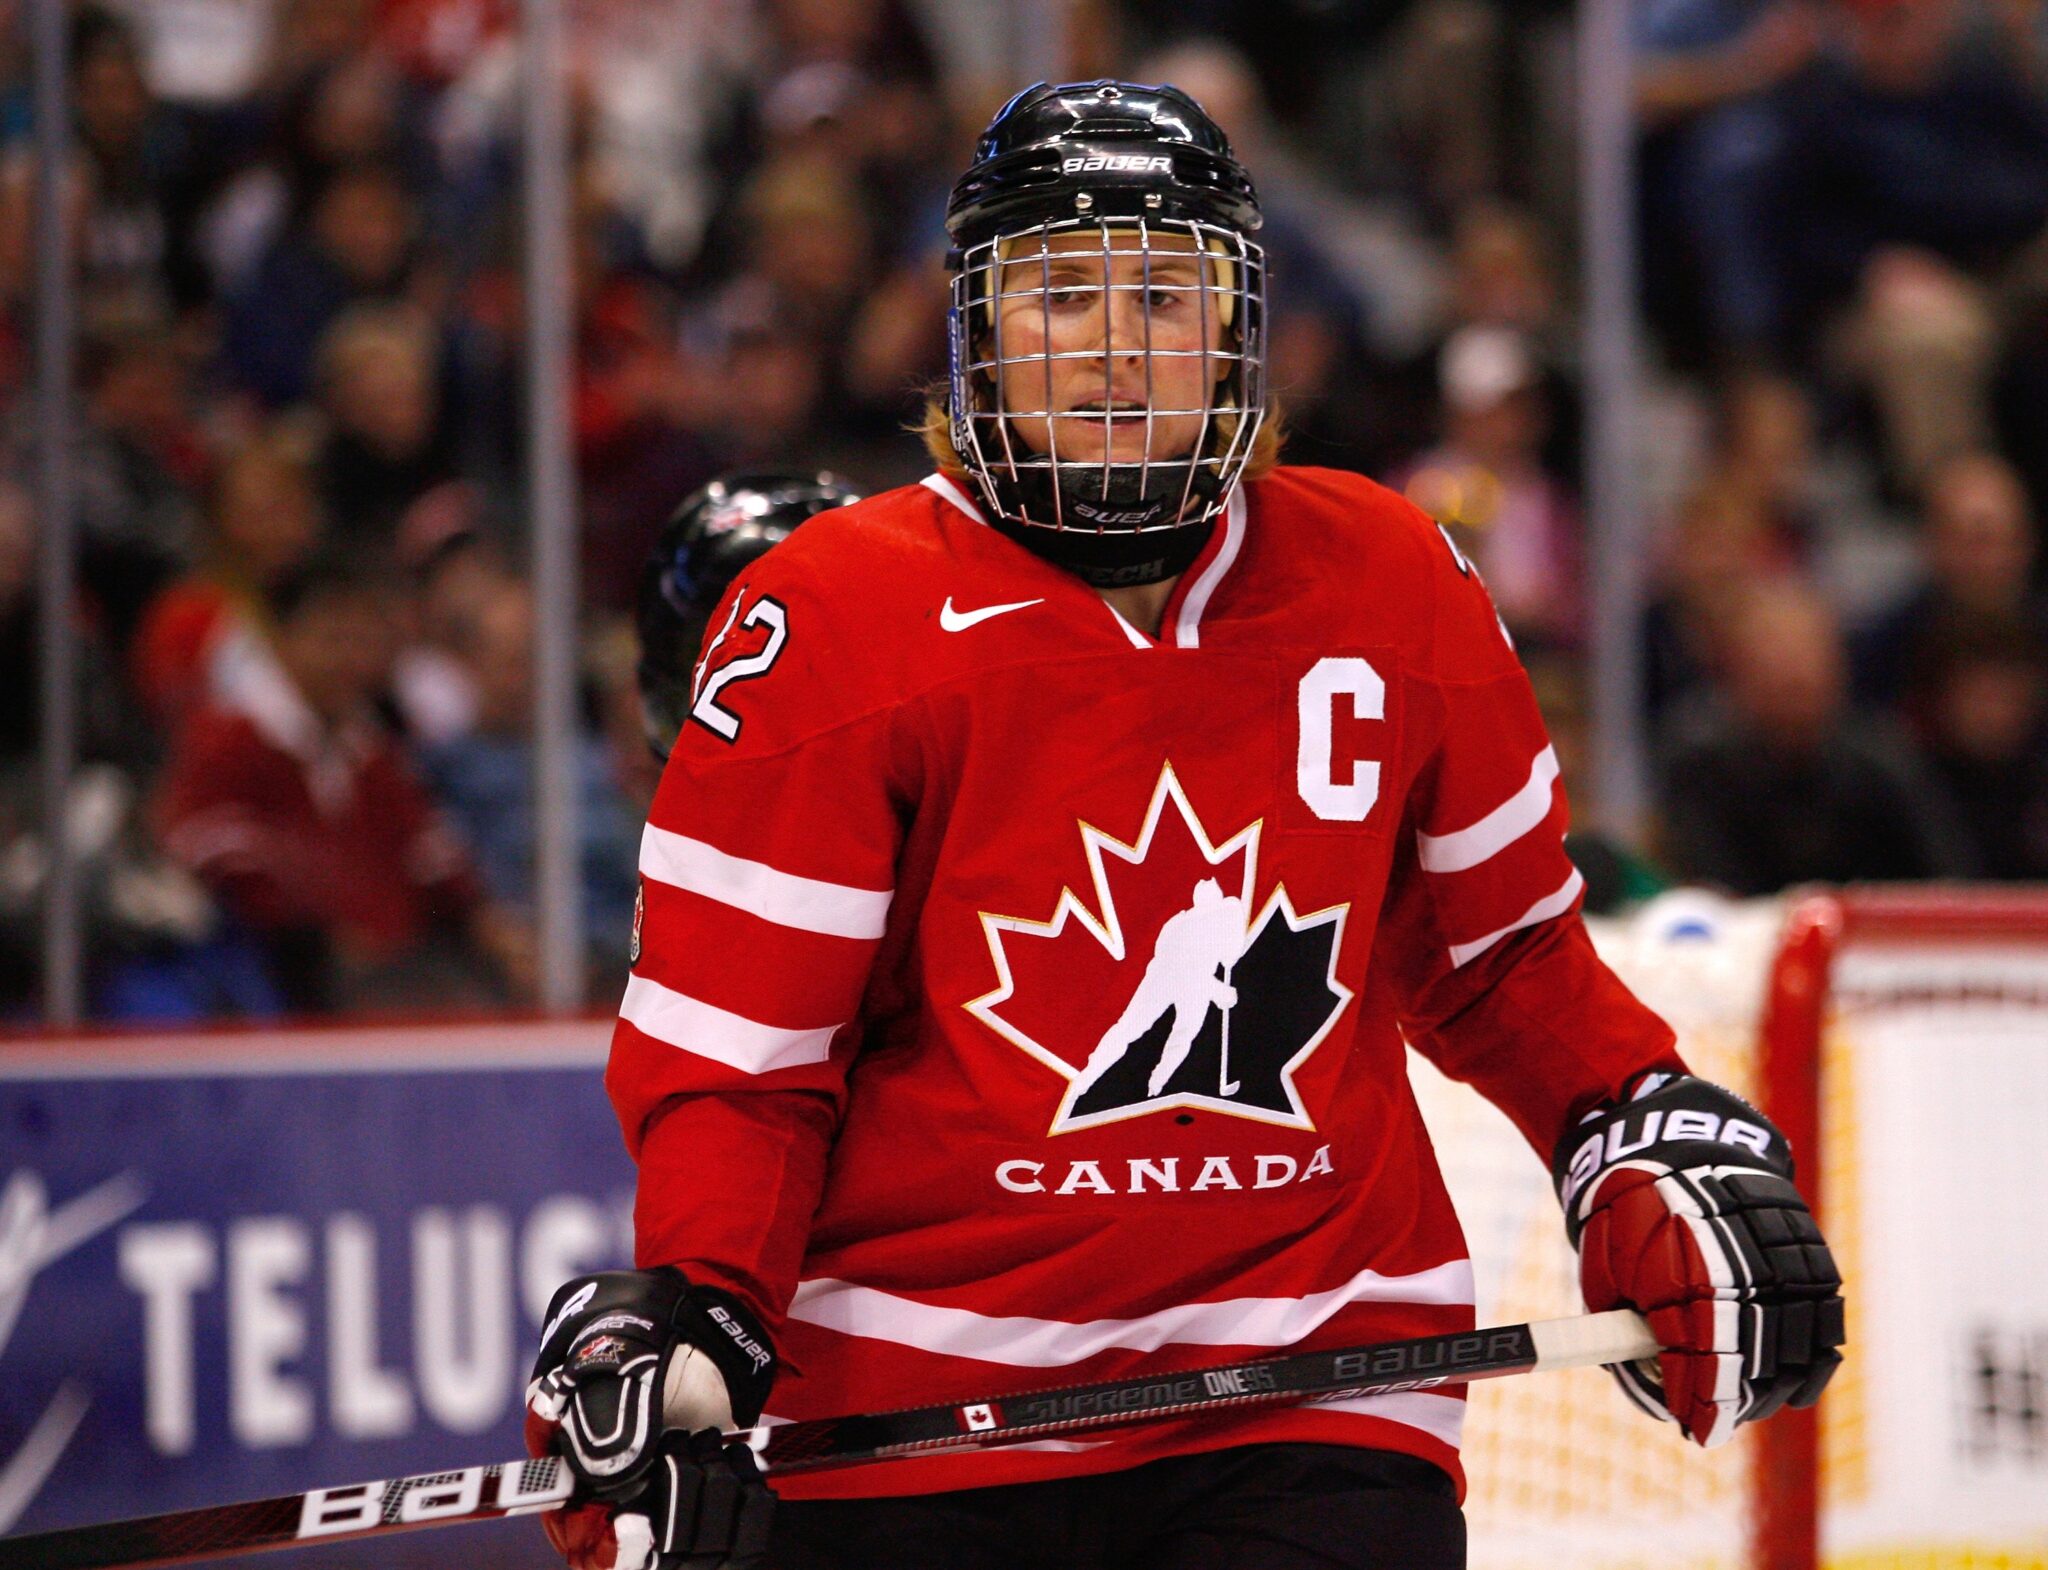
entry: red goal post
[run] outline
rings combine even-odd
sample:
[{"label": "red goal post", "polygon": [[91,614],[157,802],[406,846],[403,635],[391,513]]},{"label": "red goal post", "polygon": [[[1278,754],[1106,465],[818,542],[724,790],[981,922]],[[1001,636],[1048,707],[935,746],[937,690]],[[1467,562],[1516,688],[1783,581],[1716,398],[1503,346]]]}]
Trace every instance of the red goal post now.
[{"label": "red goal post", "polygon": [[[2048,1190],[2041,1164],[2022,1159],[2013,1193],[1996,1172],[2048,1119],[2048,888],[1942,885],[1868,887],[1806,893],[1790,903],[1758,1030],[1764,1104],[1798,1149],[1820,1153],[1799,1176],[1843,1263],[1850,1308],[1850,1361],[1824,1405],[1760,1430],[1758,1528],[1768,1570],[1806,1570],[1813,1566],[2037,1570],[2048,1563],[2048,1503],[2048,1467],[2048,1425],[2048,1413],[2000,1415],[1996,1364],[1972,1370],[1959,1331],[2010,1342],[2036,1384],[2048,1375],[2048,1249],[2037,1214],[1983,1226],[1985,1251],[2000,1255],[2010,1283],[1983,1293],[1981,1272],[1944,1269],[1926,1245],[1934,1232],[1973,1231],[1972,1221],[2003,1198],[2024,1211]],[[1934,1162],[1959,1203],[1944,1205],[1911,1180],[1894,1183],[1881,1236],[1875,1209],[1886,1186],[1881,1167],[1897,1160],[1909,1175],[1935,1151],[1953,1152]],[[1901,1102],[1931,1115],[1891,1120],[1903,1138],[1870,1139],[1867,1125]],[[1978,1139],[1950,1141],[1943,1127],[1952,1120],[1976,1124]],[[1907,1364],[1925,1371],[1918,1394],[1901,1388]],[[2010,1456],[2005,1447],[1999,1425],[2021,1427]],[[1968,1110],[1985,1079],[1998,1094]]]},{"label": "red goal post", "polygon": [[[1466,1440],[1473,1570],[1523,1570],[1569,1563],[1577,1570],[2048,1570],[2048,1480],[2048,1427],[2033,1457],[2024,1390],[2011,1401],[2007,1454],[1975,1454],[1981,1420],[1957,1411],[1991,1375],[1957,1362],[2006,1363],[2008,1384],[2048,1375],[2026,1359],[2048,1355],[2048,1247],[2016,1218],[2004,1227],[1995,1304],[1942,1283],[1983,1274],[1937,1258],[1961,1246],[1944,1223],[1943,1182],[2024,1191],[2026,1177],[1997,1138],[1976,1142],[1950,1167],[1927,1156],[1936,1128],[1966,1120],[1968,1088],[1995,1083],[1993,1120],[2048,1128],[2048,891],[1927,886],[1810,891],[1775,900],[1734,901],[1678,890],[1624,920],[1591,922],[1603,956],[1673,1026],[1694,1069],[1760,1101],[1800,1152],[1799,1181],[1820,1212],[1849,1278],[1850,1360],[1819,1410],[1743,1429],[1732,1445],[1704,1454],[1633,1411],[1597,1370],[1475,1389]],[[1541,1164],[1492,1108],[1418,1065],[1415,1084],[1474,1252],[1483,1317],[1549,1315],[1576,1306],[1575,1272]],[[1897,1210],[1886,1200],[1880,1236],[1868,1192],[1885,1186],[1929,1197]],[[1980,1356],[1980,1334],[2001,1348]]]}]

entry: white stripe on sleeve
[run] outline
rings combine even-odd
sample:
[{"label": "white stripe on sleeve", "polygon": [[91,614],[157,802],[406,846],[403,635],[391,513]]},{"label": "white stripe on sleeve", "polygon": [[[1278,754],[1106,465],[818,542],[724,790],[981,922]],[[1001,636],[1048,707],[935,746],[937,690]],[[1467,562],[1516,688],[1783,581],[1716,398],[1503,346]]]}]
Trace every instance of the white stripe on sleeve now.
[{"label": "white stripe on sleeve", "polygon": [[1292,1347],[1348,1305],[1364,1302],[1466,1306],[1474,1301],[1470,1261],[1459,1260],[1406,1276],[1385,1276],[1367,1269],[1337,1288],[1297,1298],[1247,1298],[1177,1305],[1140,1318],[1082,1322],[981,1314],[962,1308],[936,1305],[830,1278],[801,1282],[788,1311],[791,1318],[843,1333],[875,1339],[934,1353],[1024,1367],[1065,1367],[1111,1349],[1149,1352],[1170,1344]]},{"label": "white stripe on sleeve", "polygon": [[1465,870],[1486,861],[1542,823],[1551,809],[1554,783],[1560,771],[1554,748],[1547,746],[1535,758],[1527,782],[1508,799],[1474,823],[1462,829],[1440,835],[1417,832],[1420,864],[1424,871],[1443,873]]},{"label": "white stripe on sleeve", "polygon": [[647,824],[638,860],[641,873],[652,880],[694,893],[786,927],[831,936],[870,940],[882,938],[894,890],[874,890],[812,879],[782,872],[764,863],[731,855],[701,841]]},{"label": "white stripe on sleeve", "polygon": [[766,1025],[678,993],[642,975],[629,976],[619,1015],[647,1035],[666,1044],[750,1074],[828,1061],[836,1026],[807,1030],[793,1030]]},{"label": "white stripe on sleeve", "polygon": [[1560,888],[1537,901],[1509,924],[1472,942],[1452,945],[1448,950],[1453,968],[1459,968],[1478,957],[1503,939],[1513,933],[1559,915],[1569,908],[1583,886],[1583,878],[1575,867]]}]

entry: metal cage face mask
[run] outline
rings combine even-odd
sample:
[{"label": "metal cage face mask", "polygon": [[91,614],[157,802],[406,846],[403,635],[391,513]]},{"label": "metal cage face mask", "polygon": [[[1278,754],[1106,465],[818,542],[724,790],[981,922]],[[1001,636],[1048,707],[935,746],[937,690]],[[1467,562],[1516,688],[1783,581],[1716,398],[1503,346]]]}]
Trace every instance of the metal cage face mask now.
[{"label": "metal cage face mask", "polygon": [[1071,219],[1021,228],[964,251],[952,285],[950,410],[954,445],[998,517],[1031,528],[1104,536],[1129,536],[1205,525],[1222,510],[1251,453],[1265,408],[1264,347],[1266,268],[1263,249],[1234,230],[1193,219]]}]

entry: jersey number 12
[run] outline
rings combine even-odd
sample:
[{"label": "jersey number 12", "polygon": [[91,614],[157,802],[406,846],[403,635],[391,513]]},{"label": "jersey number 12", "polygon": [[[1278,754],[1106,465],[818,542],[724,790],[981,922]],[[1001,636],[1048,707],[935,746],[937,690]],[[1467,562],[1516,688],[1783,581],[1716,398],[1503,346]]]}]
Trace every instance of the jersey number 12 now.
[{"label": "jersey number 12", "polygon": [[757,678],[767,673],[778,659],[788,636],[786,607],[766,595],[754,603],[739,624],[743,629],[764,626],[770,630],[767,642],[758,653],[734,659],[712,671],[711,662],[739,615],[740,602],[737,598],[724,626],[705,650],[696,670],[691,718],[729,742],[738,739],[742,718],[717,702],[719,694],[734,682]]}]

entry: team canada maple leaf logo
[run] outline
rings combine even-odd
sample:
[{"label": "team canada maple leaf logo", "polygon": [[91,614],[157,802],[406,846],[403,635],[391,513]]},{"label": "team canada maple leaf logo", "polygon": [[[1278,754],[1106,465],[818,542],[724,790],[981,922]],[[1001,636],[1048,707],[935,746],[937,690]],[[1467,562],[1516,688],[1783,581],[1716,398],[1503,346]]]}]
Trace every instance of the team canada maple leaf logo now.
[{"label": "team canada maple leaf logo", "polygon": [[1314,1127],[1293,1082],[1295,1073],[1319,1047],[1354,994],[1335,978],[1348,904],[1300,914],[1282,883],[1258,897],[1259,820],[1218,843],[1208,833],[1169,763],[1162,771],[1134,840],[1125,842],[1084,821],[1078,824],[1093,885],[1093,904],[1062,887],[1048,919],[980,913],[999,985],[964,1007],[993,1030],[1067,1082],[1049,1132],[1057,1134],[1178,1107],[1201,1108],[1307,1130]]}]

